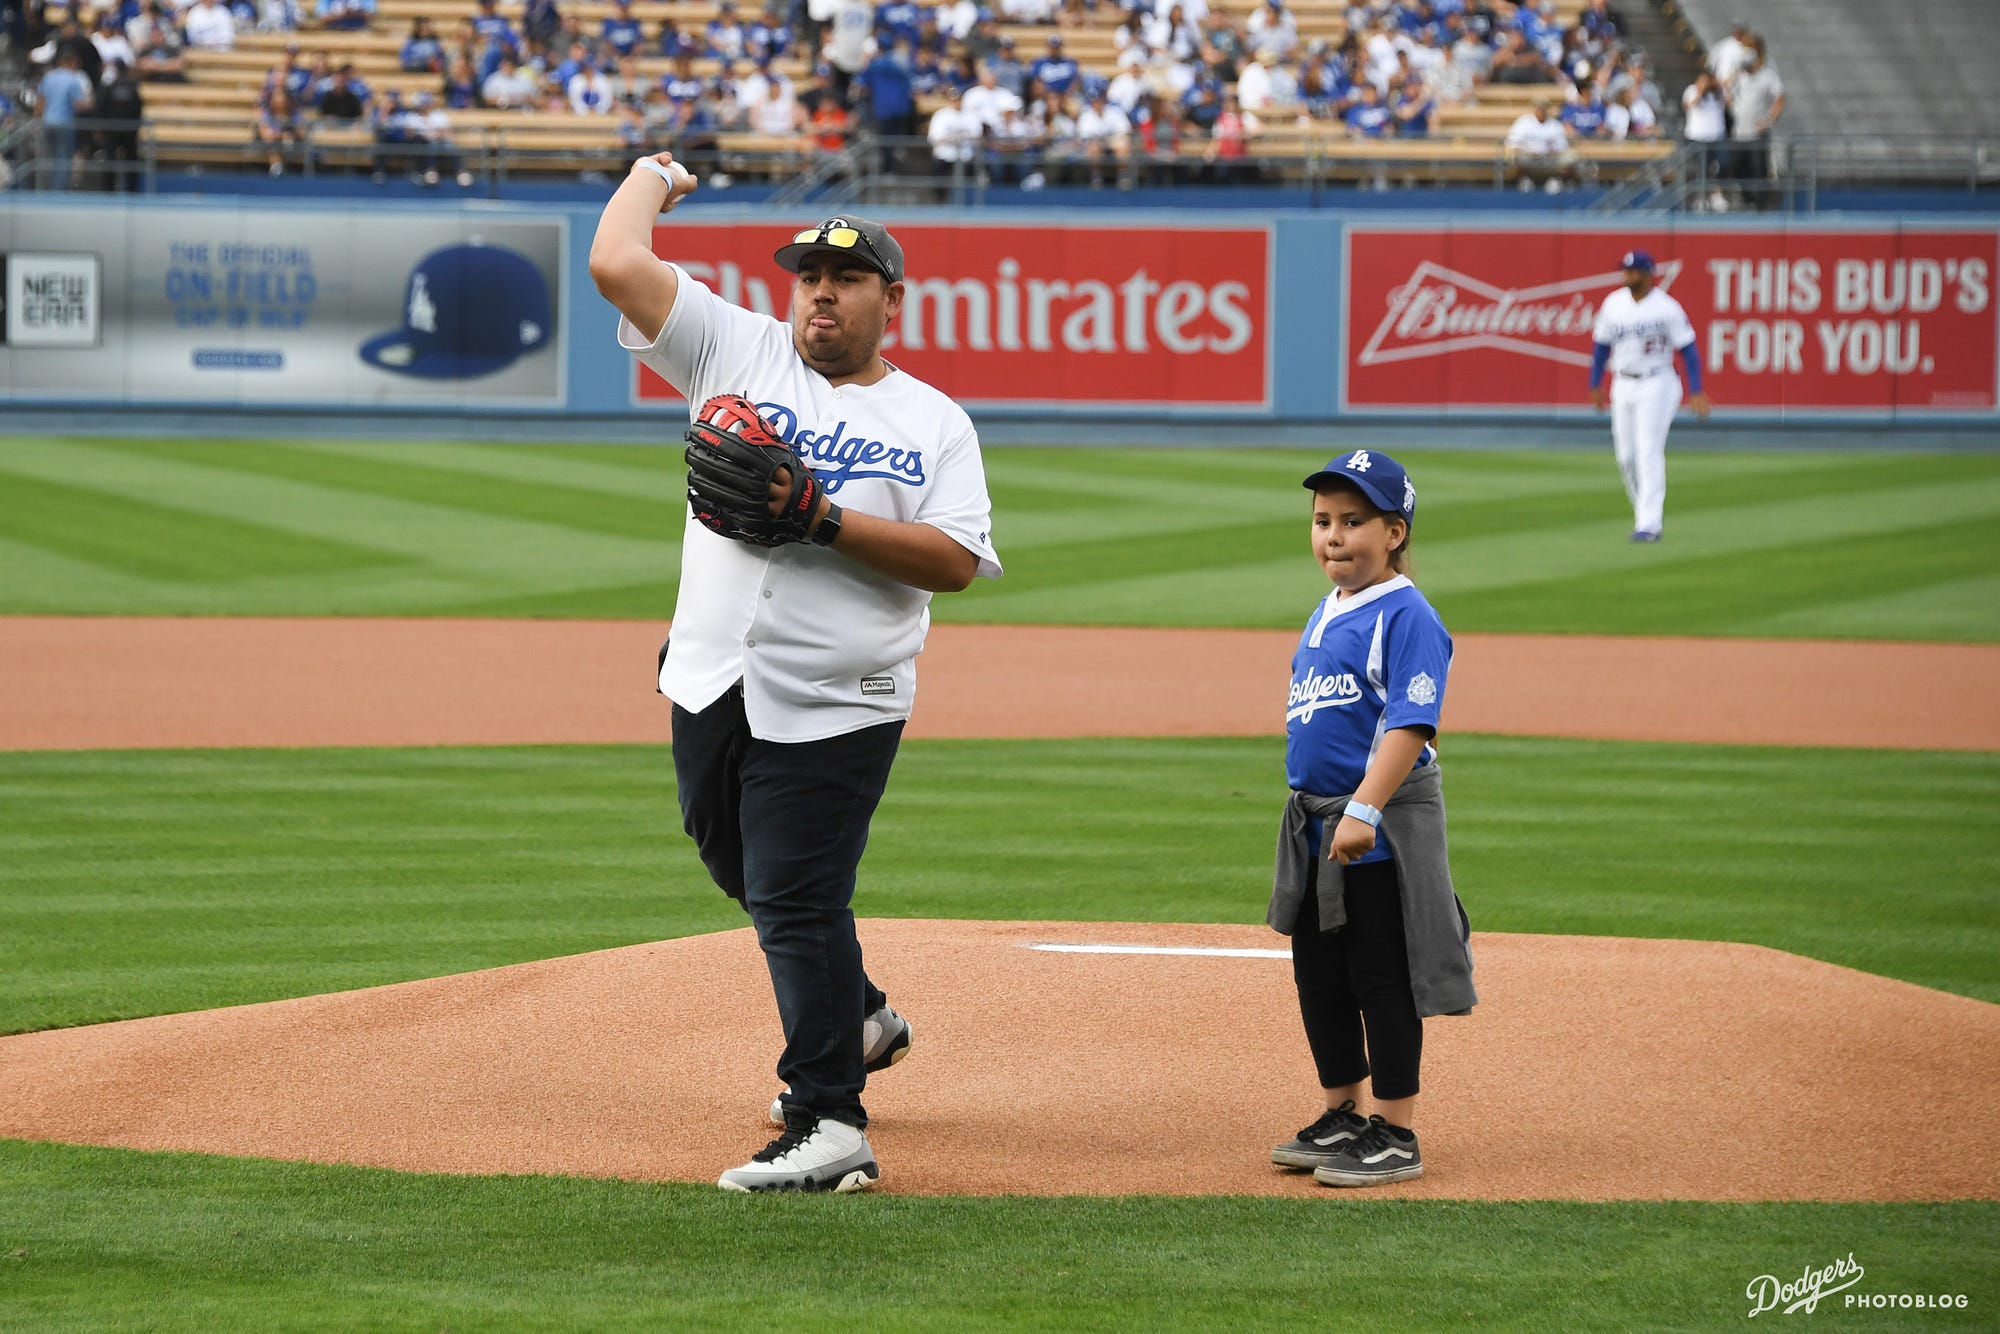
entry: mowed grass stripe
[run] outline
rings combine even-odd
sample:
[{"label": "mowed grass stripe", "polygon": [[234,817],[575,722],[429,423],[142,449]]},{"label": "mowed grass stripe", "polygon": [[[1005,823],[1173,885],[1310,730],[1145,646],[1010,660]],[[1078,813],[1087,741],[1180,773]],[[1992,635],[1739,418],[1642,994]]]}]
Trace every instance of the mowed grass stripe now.
[{"label": "mowed grass stripe", "polygon": [[[184,441],[138,443],[106,439],[94,443],[93,448],[130,452],[333,490],[414,503],[473,515],[554,525],[586,533],[655,540],[680,533],[681,507],[669,502],[664,485],[613,493],[549,481],[516,480],[462,467],[440,467],[418,462],[414,456],[343,447],[336,451],[265,443]],[[631,495],[633,490],[654,490],[656,495]]]},{"label": "mowed grass stripe", "polygon": [[[408,558],[420,568],[420,578],[383,580],[373,568],[325,573],[315,584],[279,590],[246,582],[240,611],[272,614],[423,612],[495,591],[548,593],[550,614],[562,614],[562,591],[597,581],[624,582],[670,574],[678,568],[678,540],[669,536],[648,540],[583,532],[531,519],[510,519],[376,495],[366,495],[145,454],[54,441],[0,449],[0,467],[24,475],[185,511],[189,531],[215,520],[247,517],[284,531],[348,543],[376,553]],[[189,592],[132,587],[113,606],[72,606],[70,610],[167,613],[227,611],[206,588]],[[64,589],[18,589],[0,580],[0,595],[12,609],[44,610],[59,605]]]},{"label": "mowed grass stripe", "polygon": [[[1649,634],[1664,618],[1694,634],[1767,634],[1791,625],[1841,626],[1858,635],[1880,632],[1872,614],[1858,608],[1922,594],[1928,587],[1971,581],[1978,587],[1993,587],[1992,517],[1868,534],[1863,557],[1851,535],[1793,544],[1747,556],[1740,551],[1681,555],[1657,568],[1599,572],[1472,592],[1434,591],[1431,598],[1448,624],[1468,631],[1496,625],[1519,631],[1565,633],[1580,616],[1605,633]],[[1931,606],[1921,620],[1927,627],[1944,621],[1974,627],[1993,604],[1973,597]],[[1738,576],[1727,603],[1717,603],[1713,589],[1730,586],[1732,573]],[[1837,585],[1826,580],[1828,570],[1848,570],[1850,579]]]},{"label": "mowed grass stripe", "polygon": [[[0,755],[0,940],[0,1033],[263,1000],[453,973],[746,924],[740,910],[715,890],[680,830],[668,755],[658,747],[27,753]],[[2000,913],[1989,892],[2000,873],[1989,813],[2000,803],[2000,755],[1799,751],[1454,736],[1445,752],[1455,872],[1477,929],[1734,940],[1761,944],[1991,1000],[2000,1000]],[[867,917],[1261,922],[1284,777],[1275,739],[909,743],[875,822],[856,906]]]},{"label": "mowed grass stripe", "polygon": [[183,510],[13,473],[0,473],[6,503],[0,505],[0,537],[95,567],[153,581],[212,583],[280,575],[315,574],[397,563],[396,555],[240,519],[212,516],[194,525]]},{"label": "mowed grass stripe", "polygon": [[[36,1331],[412,1329],[768,1330],[775,1324],[864,1330],[1161,1329],[1439,1328],[1714,1329],[1745,1318],[1749,1280],[1857,1254],[1871,1290],[1966,1293],[1968,1307],[1920,1312],[1923,1328],[1985,1328],[2000,1290],[2000,1264],[1990,1243],[2000,1212],[1992,1202],[1897,1205],[1403,1202],[1328,1192],[1303,1198],[743,1198],[706,1187],[547,1177],[449,1177],[382,1170],[0,1141],[0,1255],[9,1315]],[[1849,1329],[1907,1328],[1912,1313],[1839,1310],[1837,1295],[1818,1314]]]},{"label": "mowed grass stripe", "polygon": [[[121,502],[167,512],[118,563],[80,569],[54,560],[0,571],[0,610],[252,614],[463,614],[661,618],[671,615],[683,517],[678,449],[362,444],[278,445],[0,440],[0,470],[107,498],[103,526],[118,527]],[[1978,455],[1675,454],[1667,542],[1651,548],[1626,543],[1629,519],[1608,454],[1576,451],[1470,452],[1405,450],[1420,489],[1415,577],[1458,631],[1760,635],[2000,641],[2000,604],[1983,580],[2000,572],[2000,460]],[[1326,587],[1306,553],[1307,506],[1297,480],[1326,461],[1319,451],[1042,449],[990,450],[996,535],[1009,577],[936,601],[940,621],[1295,627]],[[204,549],[201,527],[217,519],[356,550],[360,561],[296,569],[280,545],[266,563],[245,552],[241,572],[188,581],[146,566],[144,547]],[[1882,586],[1854,567],[1845,548],[1866,548],[1907,597],[1884,608]]]}]

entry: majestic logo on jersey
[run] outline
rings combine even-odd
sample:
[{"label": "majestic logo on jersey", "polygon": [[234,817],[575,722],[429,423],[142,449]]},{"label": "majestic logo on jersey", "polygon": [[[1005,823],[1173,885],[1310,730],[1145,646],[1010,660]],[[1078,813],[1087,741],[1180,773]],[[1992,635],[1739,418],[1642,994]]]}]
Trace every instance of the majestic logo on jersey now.
[{"label": "majestic logo on jersey", "polygon": [[1427,706],[1437,701],[1437,683],[1426,673],[1420,672],[1409,681],[1406,692],[1408,702],[1421,706]]},{"label": "majestic logo on jersey", "polygon": [[[1386,314],[1356,358],[1360,366],[1439,356],[1461,349],[1491,348],[1582,367],[1590,365],[1589,341],[1601,299],[1608,289],[1623,285],[1622,269],[1520,290],[1499,287],[1425,259],[1403,285],[1389,292]],[[1656,287],[1664,291],[1682,270],[1680,260],[1659,264]]]},{"label": "majestic logo on jersey", "polygon": [[1287,721],[1309,722],[1315,712],[1322,708],[1348,706],[1362,699],[1362,688],[1353,673],[1335,673],[1323,674],[1311,670],[1303,679],[1294,680],[1289,691]]},{"label": "majestic logo on jersey", "polygon": [[849,480],[878,479],[919,487],[927,481],[922,451],[891,446],[879,441],[848,433],[845,419],[824,433],[802,427],[796,411],[787,405],[769,401],[756,404],[766,423],[810,464],[829,495],[838,492]]}]

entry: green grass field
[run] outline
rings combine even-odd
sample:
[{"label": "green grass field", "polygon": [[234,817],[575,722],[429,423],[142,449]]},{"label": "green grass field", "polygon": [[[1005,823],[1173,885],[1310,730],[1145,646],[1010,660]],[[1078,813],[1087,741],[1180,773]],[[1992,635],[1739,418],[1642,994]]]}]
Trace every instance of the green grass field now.
[{"label": "green grass field", "polygon": [[[683,495],[678,451],[670,448],[26,439],[0,440],[0,613],[351,614],[665,618],[673,607]],[[1420,492],[1415,548],[1418,579],[1453,629],[2000,641],[2000,455],[1678,453],[1671,459],[1668,542],[1646,549],[1624,543],[1630,518],[1608,451],[1404,452]],[[1305,552],[1306,504],[1297,482],[1326,456],[1302,450],[993,449],[987,459],[1006,578],[937,603],[941,621],[1291,627],[1324,589]]]},{"label": "green grass field", "polygon": [[[0,1330],[472,1329],[1711,1328],[1746,1316],[1745,1284],[1856,1254],[1874,1292],[1967,1293],[1966,1310],[1802,1314],[1856,1328],[1991,1327],[2000,1292],[2000,1205],[1471,1204],[1360,1199],[738,1199],[703,1188],[541,1178],[458,1178],[0,1141]],[[742,924],[679,836],[668,758],[656,747],[0,754],[0,1032],[260,1000],[478,968]],[[0,613],[667,616],[680,532],[676,462],[664,449],[0,440]],[[1457,736],[1446,753],[1456,872],[1478,928],[1749,940],[1991,1001],[2000,1000],[1999,756],[1703,747]],[[1455,630],[1840,636],[2000,642],[2000,457],[1779,454],[1675,456],[1667,544],[1633,549],[1608,456],[1402,452],[1419,484],[1418,576]],[[1258,921],[1282,779],[1274,742],[1200,741],[912,742],[899,764],[863,869],[866,916]],[[989,453],[1007,581],[938,602],[941,620],[1293,626],[1323,589],[1303,552],[1302,452],[996,450]],[[1674,1128],[1695,1152],[1727,1152],[1729,1108],[1711,1126]],[[1144,1108],[1106,1134],[1146,1134]]]}]

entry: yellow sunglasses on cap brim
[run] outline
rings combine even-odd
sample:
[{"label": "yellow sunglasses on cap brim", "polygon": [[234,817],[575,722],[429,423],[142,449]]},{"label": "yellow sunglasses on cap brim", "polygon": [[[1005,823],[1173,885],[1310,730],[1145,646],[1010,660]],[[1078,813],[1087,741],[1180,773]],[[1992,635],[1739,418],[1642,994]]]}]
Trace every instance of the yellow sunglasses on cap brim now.
[{"label": "yellow sunglasses on cap brim", "polygon": [[850,249],[863,242],[864,238],[856,228],[842,226],[829,229],[811,228],[800,231],[794,238],[794,244],[824,243],[839,248]]}]

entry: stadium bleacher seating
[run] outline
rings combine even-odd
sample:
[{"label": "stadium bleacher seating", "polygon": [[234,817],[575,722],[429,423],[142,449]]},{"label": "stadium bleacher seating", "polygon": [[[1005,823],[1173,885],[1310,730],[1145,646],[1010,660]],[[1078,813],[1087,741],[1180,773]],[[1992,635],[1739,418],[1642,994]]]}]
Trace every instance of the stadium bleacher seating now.
[{"label": "stadium bleacher seating", "polygon": [[[185,50],[185,82],[147,82],[145,141],[160,163],[241,166],[262,163],[266,151],[254,137],[259,95],[267,74],[295,44],[304,63],[323,51],[333,66],[350,64],[373,91],[437,91],[437,75],[402,71],[398,57],[414,18],[428,17],[449,51],[458,23],[478,13],[476,0],[379,0],[371,28],[358,31],[239,31],[231,51]],[[1352,138],[1339,121],[1295,121],[1290,114],[1268,118],[1252,149],[1265,178],[1379,179],[1385,170],[1410,181],[1497,180],[1506,168],[1501,146],[1509,127],[1537,96],[1561,101],[1567,86],[1485,84],[1470,102],[1440,107],[1432,135],[1419,139]],[[454,109],[448,113],[457,152],[517,171],[612,169],[631,154],[621,117],[520,110]],[[1026,61],[1043,51],[1048,34],[1060,31],[1068,54],[1088,73],[1107,77],[1116,71],[1115,7],[1107,5],[1093,26],[1002,25]],[[770,171],[781,175],[812,158],[815,150],[811,134],[775,135],[736,130],[714,136],[722,151],[754,156]],[[376,138],[366,122],[318,124],[311,129],[312,160],[320,166],[357,166],[372,158]],[[1594,141],[1575,145],[1588,172],[1613,179],[1668,151],[1656,141]],[[1288,0],[1302,44],[1323,42],[1336,49],[1346,37],[1348,0]],[[638,0],[630,8],[650,38],[667,18],[685,33],[698,34],[717,11],[715,0]],[[588,34],[616,10],[607,0],[583,0],[562,7]],[[669,73],[673,62],[649,50],[638,69],[650,81]],[[776,65],[801,86],[811,72],[809,62],[795,53]],[[1199,160],[1208,140],[1192,136],[1179,146],[1182,160]],[[1557,0],[1562,23],[1573,22],[1586,0]],[[694,67],[705,78],[719,73],[718,61],[702,57]],[[942,100],[934,97],[919,101],[926,116]]]}]

